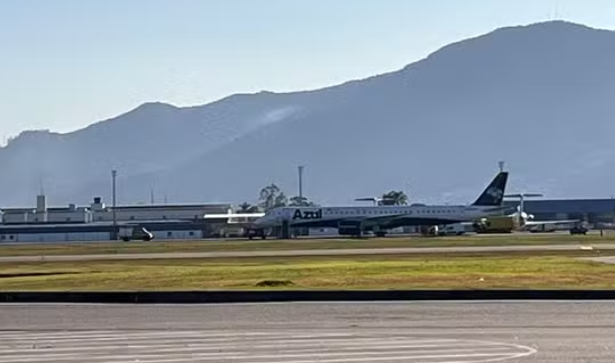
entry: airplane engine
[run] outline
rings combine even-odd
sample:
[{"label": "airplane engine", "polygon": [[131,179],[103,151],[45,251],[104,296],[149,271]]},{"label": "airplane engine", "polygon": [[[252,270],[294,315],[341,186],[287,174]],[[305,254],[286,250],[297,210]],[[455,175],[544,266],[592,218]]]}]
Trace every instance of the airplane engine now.
[{"label": "airplane engine", "polygon": [[422,235],[431,236],[437,236],[439,232],[439,228],[436,224],[435,226],[422,226],[420,227],[420,231]]}]

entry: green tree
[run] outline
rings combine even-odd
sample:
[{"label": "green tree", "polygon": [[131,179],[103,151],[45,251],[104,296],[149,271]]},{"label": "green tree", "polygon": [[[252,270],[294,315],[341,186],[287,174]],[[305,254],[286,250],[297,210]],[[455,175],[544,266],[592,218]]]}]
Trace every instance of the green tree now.
[{"label": "green tree", "polygon": [[251,204],[247,202],[244,202],[238,206],[239,208],[238,212],[241,213],[258,213],[259,211],[259,207],[255,205],[251,205]]},{"label": "green tree", "polygon": [[406,194],[402,191],[390,191],[390,192],[383,194],[382,198],[381,205],[407,205],[408,201],[408,198]]},{"label": "green tree", "polygon": [[290,198],[290,201],[289,206],[294,206],[298,207],[305,206],[309,207],[310,206],[316,206],[313,202],[309,201],[306,197],[297,196],[293,196],[295,197]]},{"label": "green tree", "polygon": [[286,206],[288,202],[288,199],[278,186],[272,183],[272,184],[265,187],[261,190],[259,200],[261,201],[260,205],[262,209],[266,212],[272,209],[277,207]]}]

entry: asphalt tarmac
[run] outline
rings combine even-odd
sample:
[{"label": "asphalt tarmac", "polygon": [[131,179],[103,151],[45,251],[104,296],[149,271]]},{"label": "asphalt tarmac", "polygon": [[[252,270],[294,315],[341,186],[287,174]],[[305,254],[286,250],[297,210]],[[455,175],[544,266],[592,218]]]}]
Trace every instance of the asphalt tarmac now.
[{"label": "asphalt tarmac", "polygon": [[284,250],[262,250],[244,251],[163,253],[119,254],[75,255],[21,256],[10,256],[0,257],[0,263],[23,262],[38,262],[43,261],[54,262],[108,260],[171,259],[192,259],[254,257],[315,256],[375,255],[413,254],[436,253],[488,252],[537,251],[572,251],[587,248],[606,250],[615,250],[615,244],[598,244],[593,247],[573,244],[564,244],[561,245],[500,246],[447,247],[393,248],[338,249]]},{"label": "asphalt tarmac", "polygon": [[583,259],[591,261],[603,263],[608,264],[615,264],[615,257],[611,256],[604,256],[606,257],[601,257],[583,258]]},{"label": "asphalt tarmac", "polygon": [[49,362],[104,362],[177,363],[188,362],[277,363],[357,363],[361,362],[460,363],[504,362],[517,363],[612,363],[615,359],[615,302],[518,302],[450,302],[279,304],[198,305],[175,306],[73,305],[0,305],[0,362],[44,363]]}]

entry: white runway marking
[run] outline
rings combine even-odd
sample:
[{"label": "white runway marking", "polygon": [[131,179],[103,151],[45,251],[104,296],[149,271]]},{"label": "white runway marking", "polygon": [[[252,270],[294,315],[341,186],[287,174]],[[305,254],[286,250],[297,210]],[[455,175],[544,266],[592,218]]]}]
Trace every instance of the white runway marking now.
[{"label": "white runway marking", "polygon": [[222,331],[119,331],[0,331],[0,363],[72,363],[81,362],[104,363],[173,363],[196,362],[263,363],[368,363],[372,362],[449,363],[480,363],[497,362],[529,356],[537,351],[532,348],[518,345],[484,341],[429,338],[418,338],[396,332],[368,331],[356,332],[344,331],[326,332],[314,331],[243,332],[238,334]]}]

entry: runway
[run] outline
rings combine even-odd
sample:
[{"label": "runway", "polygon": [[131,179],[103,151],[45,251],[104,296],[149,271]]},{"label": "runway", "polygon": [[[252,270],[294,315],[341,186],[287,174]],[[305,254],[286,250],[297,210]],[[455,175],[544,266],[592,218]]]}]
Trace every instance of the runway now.
[{"label": "runway", "polygon": [[[225,251],[205,252],[159,253],[124,254],[71,255],[27,256],[8,256],[0,257],[0,263],[23,262],[39,262],[43,261],[52,262],[87,261],[100,260],[130,260],[153,259],[197,259],[220,258],[263,257],[320,256],[367,255],[423,254],[432,253],[493,252],[536,251],[573,251],[588,247],[580,244],[567,244],[557,245],[502,246],[443,247],[384,248],[332,249],[282,250]],[[592,248],[603,250],[615,250],[615,244],[597,244]]]},{"label": "runway", "polygon": [[184,362],[279,363],[356,363],[360,362],[463,363],[507,362],[514,363],[551,363],[612,362],[615,355],[615,303],[601,302],[550,302],[457,302],[277,304],[159,306],[57,305],[0,305],[0,362],[59,362],[138,362],[143,363]]},{"label": "runway", "polygon": [[604,257],[600,257],[584,258],[582,259],[590,261],[603,263],[608,264],[615,264],[615,257],[611,256],[608,256]]}]

